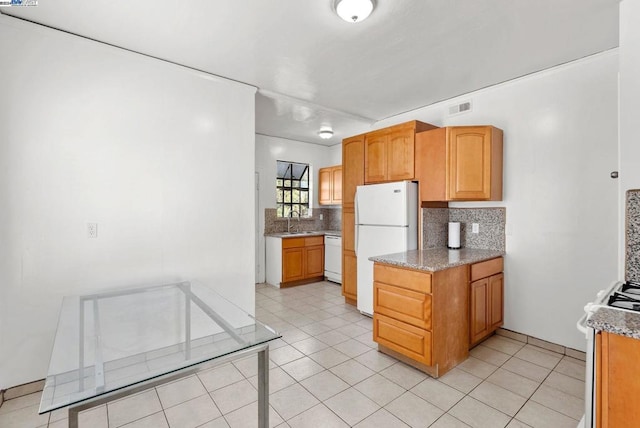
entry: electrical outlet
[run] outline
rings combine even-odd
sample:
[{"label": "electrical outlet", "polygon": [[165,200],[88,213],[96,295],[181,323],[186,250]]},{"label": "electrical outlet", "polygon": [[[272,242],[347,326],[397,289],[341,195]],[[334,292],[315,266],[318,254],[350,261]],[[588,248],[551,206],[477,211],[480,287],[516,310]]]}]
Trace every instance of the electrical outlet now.
[{"label": "electrical outlet", "polygon": [[323,214],[319,214],[319,220],[323,220]]},{"label": "electrical outlet", "polygon": [[477,223],[472,223],[472,233],[477,234],[479,233],[479,224]]},{"label": "electrical outlet", "polygon": [[88,222],[87,225],[87,237],[90,238],[97,238],[98,236],[98,223]]}]

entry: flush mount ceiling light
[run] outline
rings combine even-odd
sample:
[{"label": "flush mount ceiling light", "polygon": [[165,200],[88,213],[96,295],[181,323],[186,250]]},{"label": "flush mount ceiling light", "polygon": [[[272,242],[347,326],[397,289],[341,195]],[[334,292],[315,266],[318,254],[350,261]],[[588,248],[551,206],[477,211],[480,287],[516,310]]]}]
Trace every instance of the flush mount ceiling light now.
[{"label": "flush mount ceiling light", "polygon": [[330,129],[321,129],[318,133],[319,137],[323,139],[330,139],[333,135],[333,131]]},{"label": "flush mount ceiling light", "polygon": [[373,0],[336,0],[335,5],[336,13],[345,21],[354,23],[363,21],[370,15],[374,7]]}]

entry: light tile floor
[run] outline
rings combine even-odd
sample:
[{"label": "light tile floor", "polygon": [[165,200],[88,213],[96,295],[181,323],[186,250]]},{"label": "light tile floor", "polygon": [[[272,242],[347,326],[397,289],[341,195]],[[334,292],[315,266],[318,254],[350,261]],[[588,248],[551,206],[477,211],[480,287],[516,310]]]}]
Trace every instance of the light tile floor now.
[{"label": "light tile floor", "polygon": [[[515,427],[575,428],[583,412],[584,362],[501,336],[493,336],[472,350],[469,359],[439,379],[434,379],[392,358],[378,352],[371,337],[372,321],[344,302],[337,284],[322,282],[286,289],[278,289],[262,284],[256,286],[256,317],[281,332],[283,337],[272,343],[270,349],[270,422],[272,427],[431,427],[436,428],[459,427]],[[81,413],[79,426],[92,428],[197,427],[257,427],[257,361],[255,356],[213,368],[190,377]],[[4,402],[0,409],[0,428],[67,427],[67,414],[64,409],[40,416],[36,413],[41,394],[37,393]]]}]

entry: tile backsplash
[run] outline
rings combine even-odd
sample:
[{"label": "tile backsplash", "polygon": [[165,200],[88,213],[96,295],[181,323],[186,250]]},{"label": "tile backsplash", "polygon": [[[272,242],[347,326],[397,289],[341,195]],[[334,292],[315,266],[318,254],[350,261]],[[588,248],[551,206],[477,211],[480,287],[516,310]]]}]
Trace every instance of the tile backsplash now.
[{"label": "tile backsplash", "polygon": [[640,190],[628,190],[626,196],[626,230],[625,237],[626,241],[625,248],[625,280],[640,281]]},{"label": "tile backsplash", "polygon": [[[312,217],[306,218],[301,218],[298,222],[298,218],[294,216],[291,220],[292,229],[296,231],[334,230],[341,230],[342,212],[341,208],[314,208]],[[265,235],[275,233],[287,232],[287,218],[277,218],[276,208],[265,208]],[[319,220],[322,213],[323,219]]]},{"label": "tile backsplash", "polygon": [[[448,222],[461,222],[461,244],[463,248],[491,249],[505,251],[505,238],[506,208],[422,208],[423,234],[423,249],[447,247]],[[473,223],[479,223],[479,234],[471,233]]]}]

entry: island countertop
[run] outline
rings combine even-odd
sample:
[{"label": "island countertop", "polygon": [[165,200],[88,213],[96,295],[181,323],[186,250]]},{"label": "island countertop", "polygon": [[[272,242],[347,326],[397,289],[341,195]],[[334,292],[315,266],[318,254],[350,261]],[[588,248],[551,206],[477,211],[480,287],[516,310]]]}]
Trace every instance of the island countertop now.
[{"label": "island countertop", "polygon": [[433,272],[447,269],[452,267],[475,263],[499,257],[505,255],[504,251],[466,248],[455,250],[450,250],[446,248],[433,248],[435,249],[415,250],[385,255],[370,257],[369,260],[376,262],[412,269]]}]

